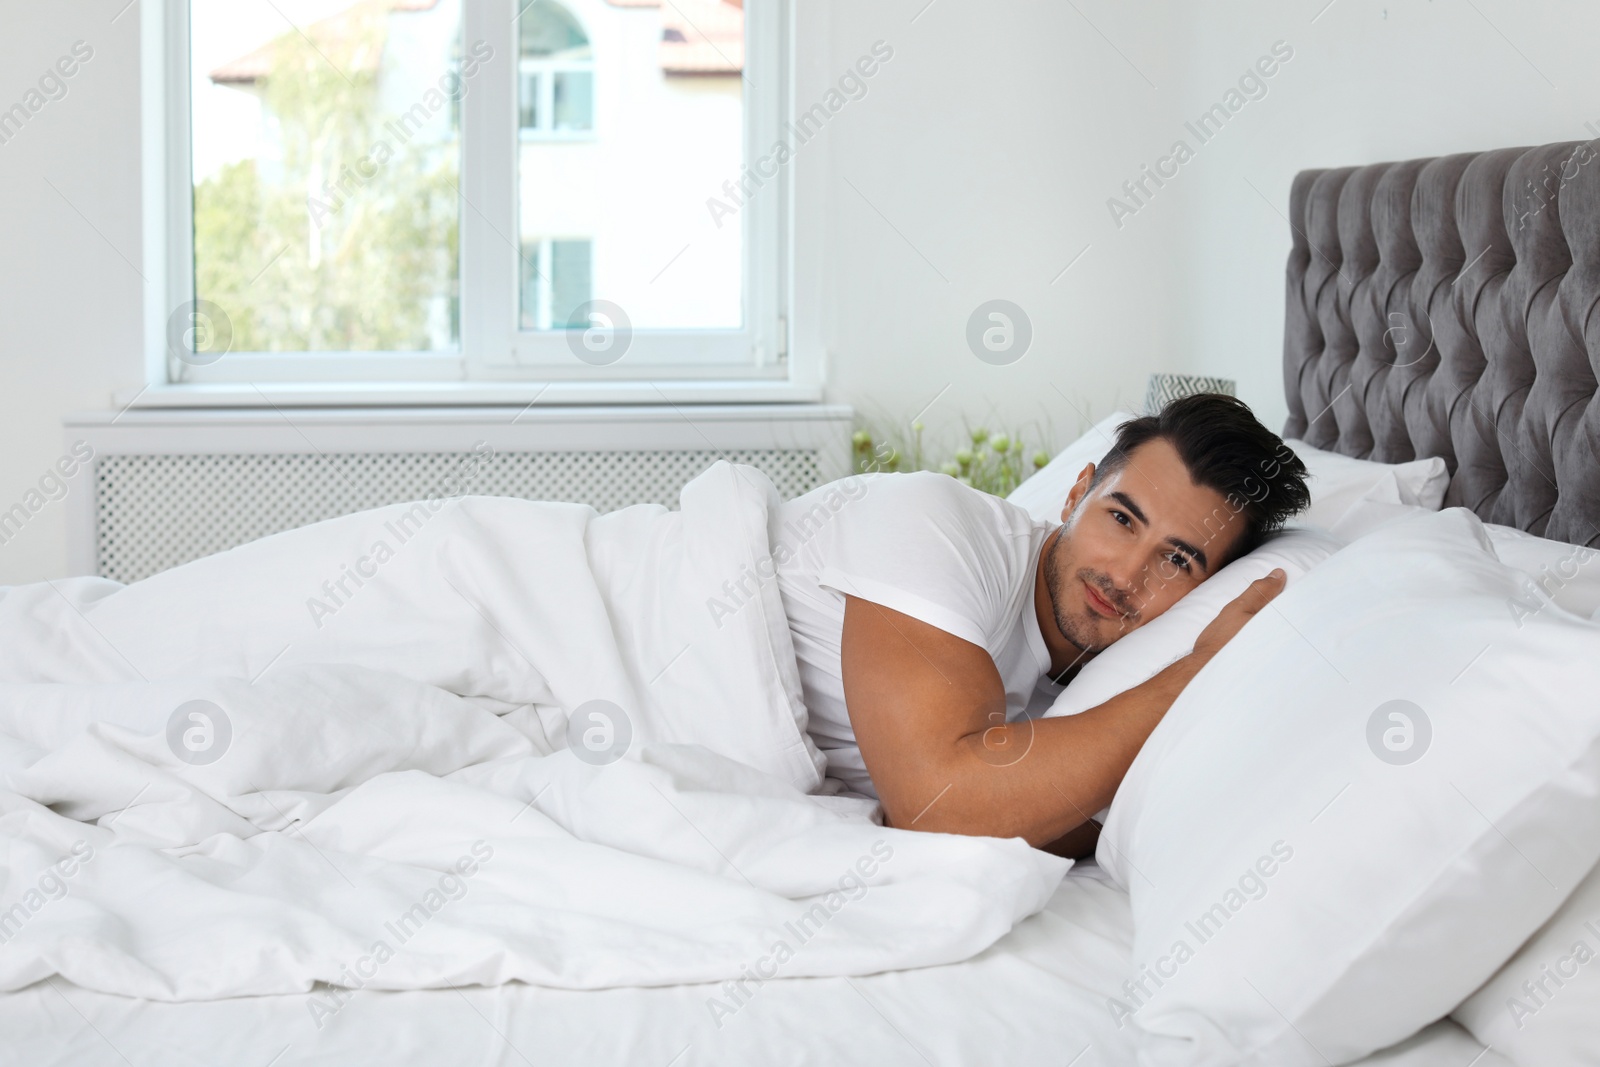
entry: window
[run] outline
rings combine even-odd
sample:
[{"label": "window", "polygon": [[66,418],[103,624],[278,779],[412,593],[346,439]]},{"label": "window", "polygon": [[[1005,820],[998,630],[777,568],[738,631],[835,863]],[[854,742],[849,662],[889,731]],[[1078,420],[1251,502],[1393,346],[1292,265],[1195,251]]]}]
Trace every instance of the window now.
[{"label": "window", "polygon": [[540,0],[524,11],[520,19],[519,46],[519,129],[524,139],[587,136],[593,128],[594,76],[590,41],[569,11],[552,0]]},{"label": "window", "polygon": [[582,306],[592,300],[591,241],[570,239],[532,242],[524,245],[521,258],[523,264],[521,314],[521,328],[525,330],[564,328],[581,328],[587,325],[578,315]]},{"label": "window", "polygon": [[[154,198],[167,237],[164,360],[171,383],[468,381],[554,383],[790,378],[783,308],[787,172],[750,186],[745,146],[780,140],[786,0],[618,0],[167,0],[150,8],[166,56],[167,98],[156,133],[169,188]],[[627,339],[626,354],[609,361],[587,358],[572,337],[601,328]],[[726,188],[745,189],[731,212]]]}]

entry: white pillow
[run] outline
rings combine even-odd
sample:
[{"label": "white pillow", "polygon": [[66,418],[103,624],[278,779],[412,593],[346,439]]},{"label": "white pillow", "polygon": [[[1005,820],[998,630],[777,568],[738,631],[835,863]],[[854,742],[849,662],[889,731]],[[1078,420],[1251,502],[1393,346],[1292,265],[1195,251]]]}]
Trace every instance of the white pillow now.
[{"label": "white pillow", "polygon": [[1552,913],[1600,854],[1600,629],[1564,612],[1536,612],[1518,623],[1506,606],[1526,599],[1522,577],[1492,556],[1481,522],[1462,508],[1407,518],[1351,544],[1292,584],[1195,677],[1148,740],[1120,787],[1101,837],[1097,859],[1130,893],[1135,924],[1134,979],[1108,1008],[1121,1022],[1139,1024],[1144,1066],[1236,1064],[1279,1067],[1348,1062],[1400,1040],[1448,1012],[1497,970]]},{"label": "white pillow", "polygon": [[1037,521],[1058,522],[1068,494],[1086,464],[1099,463],[1115,442],[1116,430],[1121,424],[1139,416],[1125,411],[1118,411],[1101,420],[1075,441],[1064,448],[1044,467],[1025,480],[1007,496],[1007,500],[1023,508]]},{"label": "white pillow", "polygon": [[[1362,500],[1351,507],[1337,520],[1330,525],[1322,526],[1311,524],[1310,528],[1324,529],[1347,542],[1355,540],[1393,522],[1416,515],[1431,513],[1439,509],[1407,504]],[[1293,528],[1305,525],[1302,519],[1292,519],[1286,525]]]},{"label": "white pillow", "polygon": [[1433,511],[1441,506],[1449,481],[1448,471],[1443,458],[1434,457],[1397,464],[1386,464],[1358,459],[1315,448],[1299,440],[1291,439],[1286,442],[1306,466],[1312,499],[1310,507],[1296,518],[1296,523],[1330,528],[1366,503],[1417,505]]},{"label": "white pillow", "polygon": [[1541,1067],[1592,1067],[1600,1058],[1600,871],[1598,867],[1581,883],[1554,917],[1484,986],[1458,1007],[1452,1016],[1483,1043],[1494,1047],[1519,1064]]},{"label": "white pillow", "polygon": [[1310,529],[1281,531],[1249,554],[1229,564],[1159,616],[1116,641],[1084,665],[1046,713],[1045,717],[1079,713],[1097,706],[1144,681],[1192,649],[1196,638],[1229,601],[1241,594],[1250,583],[1281,567],[1291,583],[1338,550],[1342,543],[1328,534]]},{"label": "white pillow", "polygon": [[1539,537],[1505,526],[1486,524],[1486,531],[1497,556],[1505,564],[1528,575],[1530,591],[1547,596],[1557,606],[1585,618],[1593,617],[1600,609],[1600,551]]}]

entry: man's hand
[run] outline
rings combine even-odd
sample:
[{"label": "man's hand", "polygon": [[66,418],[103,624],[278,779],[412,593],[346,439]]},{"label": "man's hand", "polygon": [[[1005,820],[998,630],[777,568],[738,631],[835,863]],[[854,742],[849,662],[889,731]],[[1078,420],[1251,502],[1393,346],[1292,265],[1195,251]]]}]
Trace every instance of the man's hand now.
[{"label": "man's hand", "polygon": [[1244,592],[1224,607],[1196,640],[1193,653],[1207,661],[1239,632],[1241,628],[1284,589],[1287,575],[1280,567],[1252,583]]}]

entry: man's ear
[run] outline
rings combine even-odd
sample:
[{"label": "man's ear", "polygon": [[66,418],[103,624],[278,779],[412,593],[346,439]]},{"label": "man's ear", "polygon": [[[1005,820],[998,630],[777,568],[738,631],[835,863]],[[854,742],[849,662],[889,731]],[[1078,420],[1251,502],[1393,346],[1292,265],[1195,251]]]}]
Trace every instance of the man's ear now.
[{"label": "man's ear", "polygon": [[1065,523],[1078,504],[1088,492],[1094,477],[1096,469],[1095,465],[1091,462],[1084,467],[1070,491],[1067,498],[1061,514],[1062,523]]}]

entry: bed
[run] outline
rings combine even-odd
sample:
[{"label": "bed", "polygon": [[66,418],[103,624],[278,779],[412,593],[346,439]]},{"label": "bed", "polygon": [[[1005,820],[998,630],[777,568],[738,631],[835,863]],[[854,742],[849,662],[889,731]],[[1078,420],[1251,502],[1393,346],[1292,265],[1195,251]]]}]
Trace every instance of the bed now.
[{"label": "bed", "polygon": [[[1389,466],[1442,457],[1450,476],[1443,504],[1468,508],[1488,522],[1575,545],[1600,545],[1600,409],[1594,369],[1600,362],[1600,182],[1595,167],[1574,164],[1582,145],[1562,144],[1299,174],[1291,187],[1284,373],[1290,416],[1284,434],[1330,453]],[[1105,867],[1090,860],[1071,868],[1040,909],[979,953],[961,962],[840,977],[778,977],[740,995],[718,982],[685,982],[653,988],[559,989],[519,982],[406,991],[355,990],[331,1019],[314,1008],[326,991],[165,1003],[92,991],[56,976],[0,996],[0,1064],[258,1064],[427,1062],[437,1064],[657,1064],[869,1062],[879,1064],[1005,1063],[1089,1067],[1137,1062],[1136,1030],[1112,1008],[1134,971],[1134,907]],[[1361,1062],[1419,1067],[1497,1067],[1511,1062],[1448,1018]],[[1379,506],[1415,507],[1397,496]]]},{"label": "bed", "polygon": [[[741,1013],[716,1027],[706,1009],[707,998],[723,995],[716,984],[581,992],[512,985],[401,993],[357,992],[348,1012],[319,1032],[311,1022],[304,997],[287,996],[179,1004],[141,1002],[87,992],[56,981],[0,997],[5,1062],[30,1065],[205,1064],[273,1065],[423,1063],[466,1067],[624,1063],[649,1065],[873,1063],[885,1066],[996,1063],[1107,1067],[1135,1062],[1130,1032],[1116,1028],[1104,1004],[1123,979],[1131,939],[1126,896],[1089,864],[1070,873],[1044,909],[973,960],[954,965],[852,978],[780,979],[764,987]],[[1397,1067],[1499,1067],[1503,1062],[1449,1022],[1369,1062]]]}]

